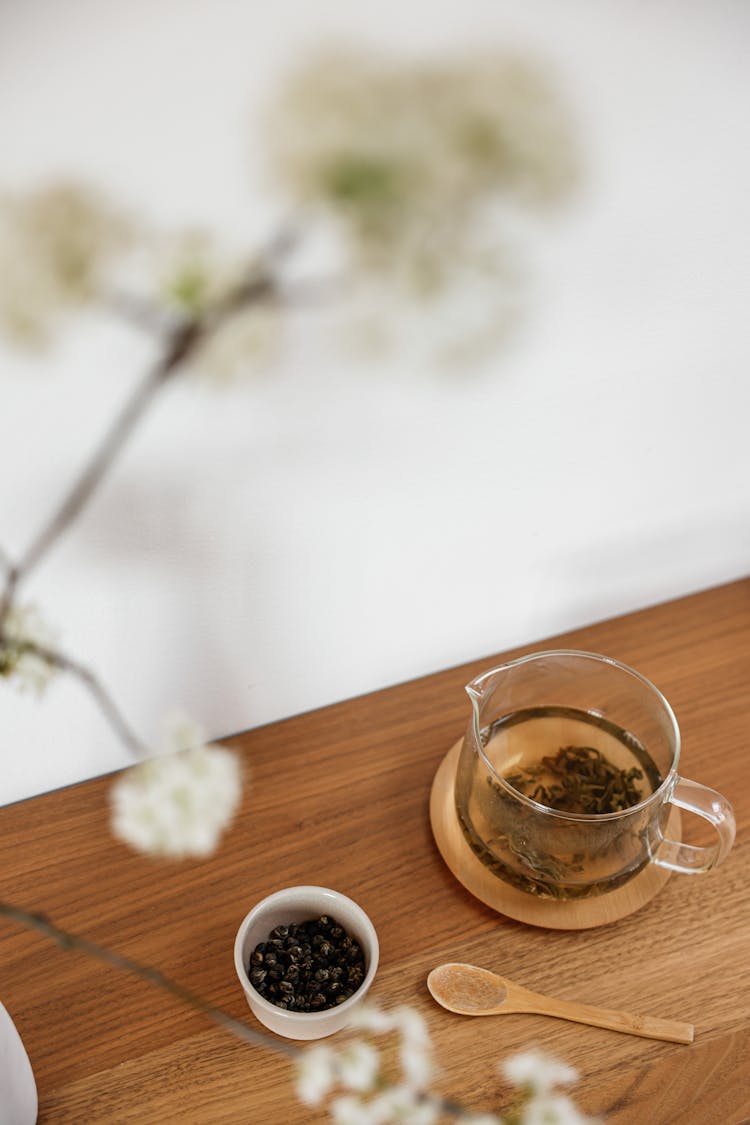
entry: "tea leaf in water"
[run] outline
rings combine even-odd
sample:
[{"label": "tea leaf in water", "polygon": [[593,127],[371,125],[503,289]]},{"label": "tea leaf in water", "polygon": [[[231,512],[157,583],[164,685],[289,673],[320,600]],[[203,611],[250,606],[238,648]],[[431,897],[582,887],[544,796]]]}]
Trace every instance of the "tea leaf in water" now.
[{"label": "tea leaf in water", "polygon": [[618,769],[596,747],[572,745],[561,747],[555,755],[544,756],[540,764],[520,770],[506,777],[506,781],[521,794],[557,811],[588,814],[605,814],[620,811],[638,804],[643,795],[635,781],[643,780],[643,771],[637,767]]}]

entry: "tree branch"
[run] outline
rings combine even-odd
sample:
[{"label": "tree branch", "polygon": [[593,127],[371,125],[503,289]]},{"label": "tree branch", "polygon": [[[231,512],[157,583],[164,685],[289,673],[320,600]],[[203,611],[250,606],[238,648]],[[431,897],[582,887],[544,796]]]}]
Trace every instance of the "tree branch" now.
[{"label": "tree branch", "polygon": [[6,573],[10,573],[14,569],[14,565],[8,553],[0,545],[0,567],[6,571]]},{"label": "tree branch", "polygon": [[165,354],[143,381],[137,385],[82,473],[74,483],[50,521],[43,527],[22,557],[18,567],[19,579],[27,576],[85,505],[169,375],[186,358],[201,332],[197,323],[192,321],[173,332]]},{"label": "tree branch", "polygon": [[[305,1050],[281,1038],[272,1036],[248,1026],[184,987],[157,969],[137,962],[117,952],[57,926],[44,914],[30,911],[0,899],[0,915],[28,929],[35,931],[65,950],[80,952],[154,985],[205,1016],[218,1027],[244,1042],[270,1050],[293,1060],[300,1059]],[[425,1092],[420,1095],[420,1101],[433,1106],[439,1112],[457,1120],[472,1115],[476,1112],[453,1100]]]},{"label": "tree branch", "polygon": [[278,289],[275,278],[268,272],[254,272],[203,315],[188,319],[171,330],[167,336],[164,354],[129,397],[87,464],[49,520],[42,527],[17,564],[7,569],[5,586],[0,602],[0,630],[6,618],[20,583],[25,580],[84,507],[108,471],[129,437],[163,385],[190,356],[202,340],[217,330],[221,324],[247,305],[276,298]]},{"label": "tree branch", "polygon": [[52,667],[72,675],[79,679],[92,696],[101,711],[127,749],[138,759],[149,757],[154,751],[140,740],[109,693],[96,675],[88,668],[73,658],[58,650],[29,641],[10,639],[0,631],[0,645],[5,644],[10,646],[20,655],[28,654],[36,657]]},{"label": "tree branch", "polygon": [[155,985],[209,1018],[214,1024],[245,1042],[272,1050],[289,1058],[297,1058],[301,1053],[301,1049],[283,1040],[272,1037],[256,1030],[235,1019],[182,986],[155,968],[141,964],[118,953],[58,927],[42,914],[32,912],[0,900],[0,914],[28,929],[35,930],[64,949],[78,951]]}]

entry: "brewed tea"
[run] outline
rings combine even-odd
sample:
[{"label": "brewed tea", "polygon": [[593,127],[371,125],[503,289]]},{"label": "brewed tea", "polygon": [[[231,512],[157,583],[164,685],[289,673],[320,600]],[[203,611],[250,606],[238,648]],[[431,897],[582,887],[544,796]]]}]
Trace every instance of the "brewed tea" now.
[{"label": "brewed tea", "polygon": [[[527,708],[505,715],[480,732],[483,753],[495,772],[473,789],[464,814],[459,804],[459,821],[472,850],[492,870],[519,889],[541,895],[564,898],[581,897],[609,891],[629,879],[648,862],[654,834],[657,838],[661,824],[651,825],[647,811],[597,821],[595,834],[585,817],[621,813],[640,804],[658,788],[663,779],[648,751],[632,733],[595,713],[559,706]],[[539,805],[550,811],[540,832]]]}]

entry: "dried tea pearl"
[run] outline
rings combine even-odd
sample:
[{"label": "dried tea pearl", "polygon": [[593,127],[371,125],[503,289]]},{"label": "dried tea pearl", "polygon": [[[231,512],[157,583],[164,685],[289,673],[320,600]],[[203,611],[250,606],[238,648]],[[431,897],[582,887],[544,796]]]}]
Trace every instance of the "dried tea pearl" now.
[{"label": "dried tea pearl", "polygon": [[365,973],[365,960],[360,946],[341,926],[328,916],[322,915],[317,919],[275,926],[266,942],[259,942],[249,957],[248,976],[260,995],[279,1007],[302,1012],[321,1011],[341,1003],[350,997],[363,982]]}]

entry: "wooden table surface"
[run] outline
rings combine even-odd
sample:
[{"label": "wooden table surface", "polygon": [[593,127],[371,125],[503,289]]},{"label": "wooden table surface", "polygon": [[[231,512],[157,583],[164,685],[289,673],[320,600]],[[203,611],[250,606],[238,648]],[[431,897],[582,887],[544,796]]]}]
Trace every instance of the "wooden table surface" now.
[{"label": "wooden table surface", "polygon": [[[109,837],[106,777],[0,809],[2,897],[46,913],[57,923],[159,969],[236,1017],[254,1024],[235,976],[232,944],[241,917],[259,898],[284,885],[315,883],[337,888],[359,901],[375,923],[381,942],[381,965],[371,996],[382,1005],[414,1004],[429,1021],[441,1067],[440,1090],[479,1108],[500,1110],[509,1091],[497,1074],[496,1060],[536,1043],[577,1067],[582,1077],[575,1094],[582,1109],[623,1125],[731,1125],[750,1120],[750,955],[748,710],[750,677],[750,579],[582,629],[505,655],[559,646],[599,651],[637,668],[661,688],[673,704],[683,735],[682,773],[729,795],[737,812],[738,842],[723,867],[704,876],[673,876],[658,896],[638,913],[609,926],[583,932],[542,930],[504,919],[472,897],[448,872],[433,842],[428,821],[428,797],[435,769],[469,719],[464,683],[499,660],[496,656],[236,736],[229,741],[245,758],[253,776],[240,815],[215,856],[203,862],[164,864],[138,857]],[[0,997],[16,1021],[36,1071],[42,1123],[270,1123],[325,1120],[324,1115],[296,1106],[288,1061],[240,1042],[145,982],[58,947],[0,917]],[[536,1016],[512,1015],[482,1022],[451,1015],[434,1005],[424,985],[428,970],[446,960],[465,960],[500,970],[521,984],[592,1003],[694,1022],[697,1036],[691,1047],[662,1043]]]}]

